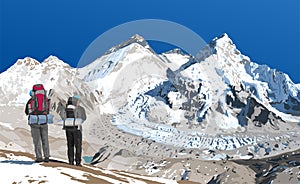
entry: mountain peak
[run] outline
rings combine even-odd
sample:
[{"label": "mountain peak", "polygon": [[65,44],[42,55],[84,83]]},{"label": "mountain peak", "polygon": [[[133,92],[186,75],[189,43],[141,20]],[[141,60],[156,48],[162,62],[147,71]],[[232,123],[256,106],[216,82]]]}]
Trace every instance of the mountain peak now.
[{"label": "mountain peak", "polygon": [[130,40],[137,42],[141,42],[139,43],[145,42],[145,39],[141,36],[138,34],[136,34],[132,36],[129,40]]},{"label": "mountain peak", "polygon": [[106,52],[105,55],[108,54],[109,54],[125,47],[131,44],[136,43],[140,45],[154,53],[156,52],[149,46],[149,45],[145,39],[141,36],[137,34],[134,35],[127,40],[121,43],[120,44],[113,47]]},{"label": "mountain peak", "polygon": [[22,59],[18,59],[16,63],[11,67],[7,70],[9,71],[16,70],[14,69],[21,68],[25,68],[34,69],[35,67],[40,65],[40,64],[37,60],[30,57],[26,57]]},{"label": "mountain peak", "polygon": [[30,57],[26,57],[22,59],[18,59],[15,63],[14,65],[13,65],[5,71],[6,72],[1,73],[1,75],[7,72],[10,73],[18,72],[21,71],[25,71],[32,70],[38,68],[40,68],[40,62],[35,59],[34,59]]},{"label": "mountain peak", "polygon": [[43,61],[42,64],[50,65],[54,65],[59,66],[57,65],[64,66],[70,66],[64,62],[57,57],[52,55],[51,55]]},{"label": "mountain peak", "polygon": [[57,57],[53,55],[51,55],[42,62],[50,62],[56,60],[54,61],[59,61],[61,60]]},{"label": "mountain peak", "polygon": [[227,33],[222,34],[220,37],[218,37],[214,38],[210,44],[211,46],[216,47],[223,47],[227,45],[234,45],[232,40],[230,38]]},{"label": "mountain peak", "polygon": [[162,54],[175,54],[186,55],[183,50],[182,50],[179,48],[175,48],[173,49],[168,51]]},{"label": "mountain peak", "polygon": [[227,33],[223,33],[219,38],[220,39],[230,39]]},{"label": "mountain peak", "polygon": [[221,36],[217,37],[214,38],[210,43],[200,50],[196,57],[201,61],[214,54],[218,54],[229,51],[227,50],[236,50],[238,54],[239,53],[241,52],[237,51],[236,47],[233,43],[233,42],[230,38],[227,33],[223,33]]},{"label": "mountain peak", "polygon": [[30,57],[26,57],[23,59],[18,59],[16,63],[18,65],[33,66],[41,64],[36,60]]}]

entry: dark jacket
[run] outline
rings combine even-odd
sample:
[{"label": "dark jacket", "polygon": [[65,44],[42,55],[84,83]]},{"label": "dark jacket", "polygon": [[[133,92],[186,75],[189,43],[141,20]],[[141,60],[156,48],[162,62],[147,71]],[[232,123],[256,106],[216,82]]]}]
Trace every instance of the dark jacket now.
[{"label": "dark jacket", "polygon": [[[80,118],[84,121],[85,121],[87,117],[86,118],[86,113],[84,108],[83,107],[79,105],[79,106],[76,107],[75,114],[75,118]],[[60,114],[61,117],[64,121],[67,117],[67,115],[66,110],[62,110]]]},{"label": "dark jacket", "polygon": [[[85,110],[82,106],[78,105],[78,99],[71,97],[68,98],[67,104],[65,109],[61,111],[60,115],[63,121],[64,120],[67,118],[79,118],[83,120],[83,122],[87,119]],[[78,126],[73,127],[68,126],[62,128],[64,129],[69,130],[72,130],[77,129],[82,130],[82,126],[80,125]],[[71,106],[72,108],[68,107]]]},{"label": "dark jacket", "polygon": [[30,109],[29,105],[30,107],[30,103],[32,99],[31,97],[26,104],[25,109],[25,114],[28,115],[30,114],[29,109]]}]

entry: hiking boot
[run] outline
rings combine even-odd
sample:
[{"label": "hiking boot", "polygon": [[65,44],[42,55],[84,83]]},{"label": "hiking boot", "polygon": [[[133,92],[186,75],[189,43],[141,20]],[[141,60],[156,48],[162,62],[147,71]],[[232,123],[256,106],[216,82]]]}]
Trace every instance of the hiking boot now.
[{"label": "hiking boot", "polygon": [[80,163],[76,163],[76,166],[82,167],[82,165]]},{"label": "hiking boot", "polygon": [[43,161],[42,158],[37,158],[35,161],[35,163],[39,163]]},{"label": "hiking boot", "polygon": [[46,157],[44,160],[44,162],[49,162],[49,157]]}]

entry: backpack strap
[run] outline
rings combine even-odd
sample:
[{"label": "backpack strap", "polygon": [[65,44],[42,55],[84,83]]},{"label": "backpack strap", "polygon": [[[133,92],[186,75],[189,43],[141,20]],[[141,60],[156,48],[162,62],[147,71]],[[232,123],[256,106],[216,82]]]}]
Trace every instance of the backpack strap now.
[{"label": "backpack strap", "polygon": [[33,99],[32,106],[32,113],[36,115],[37,114],[38,102],[36,95],[36,91],[33,91],[32,101]]},{"label": "backpack strap", "polygon": [[47,91],[43,90],[44,95],[43,106],[43,110],[44,108],[43,114],[47,114],[48,113],[48,109],[47,102],[48,101],[46,96],[46,92]]}]

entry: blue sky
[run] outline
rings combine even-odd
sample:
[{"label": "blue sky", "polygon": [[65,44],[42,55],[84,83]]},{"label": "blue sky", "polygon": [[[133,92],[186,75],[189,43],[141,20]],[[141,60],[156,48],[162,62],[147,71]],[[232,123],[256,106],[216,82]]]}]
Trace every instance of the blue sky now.
[{"label": "blue sky", "polygon": [[[15,63],[17,59],[29,56],[42,61],[50,55],[55,55],[75,68],[82,54],[91,42],[104,32],[114,27],[127,22],[142,19],[160,19],[172,21],[185,26],[199,34],[207,43],[226,32],[242,53],[250,57],[252,61],[261,64],[266,64],[271,67],[287,73],[295,83],[300,83],[300,5],[299,0],[284,1],[280,0],[248,0],[247,2],[239,0],[212,0],[208,1],[192,0],[181,1],[161,0],[144,1],[132,0],[87,0],[68,1],[54,0],[50,1],[30,0],[23,1],[15,0],[0,0],[0,72],[4,71]],[[165,48],[156,47],[158,53]]]}]

